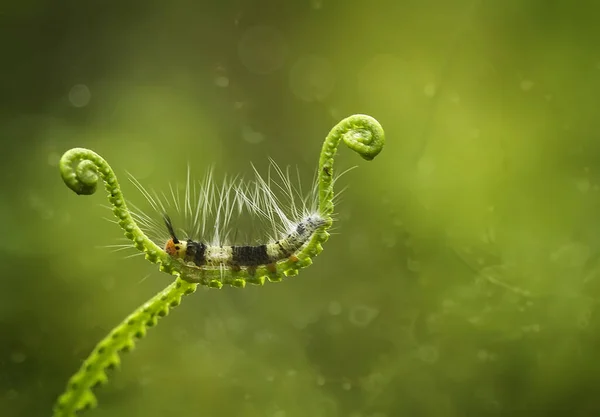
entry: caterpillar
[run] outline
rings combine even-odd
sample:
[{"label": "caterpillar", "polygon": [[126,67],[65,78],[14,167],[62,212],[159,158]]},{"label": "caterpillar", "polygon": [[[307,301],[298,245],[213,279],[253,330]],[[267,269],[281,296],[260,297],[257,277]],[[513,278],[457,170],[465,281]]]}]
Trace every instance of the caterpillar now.
[{"label": "caterpillar", "polygon": [[294,254],[309,241],[311,236],[320,228],[326,225],[327,221],[317,214],[308,216],[300,220],[293,230],[284,237],[273,242],[257,245],[210,245],[203,242],[190,239],[182,240],[178,239],[175,232],[169,216],[165,214],[164,221],[170,236],[164,247],[164,251],[173,258],[182,260],[190,267],[197,267],[201,271],[211,268],[218,268],[222,271],[225,266],[236,272],[240,272],[244,268],[250,277],[256,275],[256,268],[264,266],[272,274],[276,274],[277,268],[277,262],[288,260],[296,263],[298,259]]},{"label": "caterpillar", "polygon": [[[237,274],[238,279],[243,276],[245,282],[262,284],[262,278],[256,278],[258,269],[263,268],[270,274],[266,277],[272,281],[281,279],[282,274],[278,273],[278,265],[283,261],[298,262],[296,255],[328,221],[317,209],[318,188],[315,180],[308,194],[303,194],[299,177],[297,187],[292,181],[289,170],[284,171],[271,159],[267,180],[253,167],[257,179],[247,184],[243,179],[226,181],[219,187],[214,184],[212,169],[207,174],[197,190],[196,183],[190,184],[190,171],[181,202],[180,187],[169,186],[171,196],[149,191],[134,177],[130,175],[130,180],[146,199],[150,206],[162,220],[162,224],[131,203],[133,216],[144,232],[172,258],[184,264],[199,277],[219,271],[221,283],[227,281],[226,275]],[[267,240],[253,244],[246,241],[237,241],[231,235],[237,235],[238,227],[232,230],[229,225],[233,218],[239,219],[245,216],[271,227],[271,232]],[[173,210],[187,226],[177,229],[171,216]],[[336,175],[334,182],[347,172]],[[121,249],[131,245],[115,245]],[[339,192],[333,200],[339,199]]]},{"label": "caterpillar", "polygon": [[[243,287],[248,283],[261,285],[268,281],[280,281],[286,276],[292,276],[311,264],[314,257],[321,253],[332,225],[335,200],[333,188],[336,180],[332,167],[340,141],[369,162],[380,153],[385,143],[384,131],[377,119],[361,114],[348,117],[332,128],[323,143],[319,159],[315,185],[300,209],[290,203],[291,218],[280,207],[271,191],[271,185],[258,176],[254,193],[242,182],[225,183],[219,191],[213,186],[202,187],[200,192],[206,196],[193,213],[187,191],[183,207],[175,203],[176,211],[184,210],[194,221],[194,230],[202,239],[181,235],[171,219],[164,205],[138,184],[140,189],[154,208],[162,214],[162,226],[141,211],[129,209],[114,172],[104,158],[89,149],[73,148],[64,153],[59,163],[59,169],[63,182],[78,195],[90,195],[95,193],[101,179],[108,195],[108,199],[117,223],[133,247],[142,252],[147,260],[158,265],[161,271],[176,277],[172,283],[137,309],[100,341],[78,371],[69,380],[66,390],[58,399],[54,408],[54,417],[72,417],[79,411],[93,407],[98,403],[92,389],[107,382],[106,370],[119,366],[119,353],[132,350],[136,339],[144,336],[148,327],[154,326],[159,318],[167,315],[170,309],[179,305],[183,296],[193,293],[199,284],[219,289],[225,285]],[[274,234],[269,242],[256,245],[226,245],[227,237],[219,233],[226,228],[217,227],[211,241],[205,238],[207,211],[216,210],[217,225],[224,226],[230,222],[235,207],[241,208],[279,225],[274,227]],[[162,227],[167,233],[166,239],[151,239],[148,235]],[[291,189],[284,180],[285,189]]]}]

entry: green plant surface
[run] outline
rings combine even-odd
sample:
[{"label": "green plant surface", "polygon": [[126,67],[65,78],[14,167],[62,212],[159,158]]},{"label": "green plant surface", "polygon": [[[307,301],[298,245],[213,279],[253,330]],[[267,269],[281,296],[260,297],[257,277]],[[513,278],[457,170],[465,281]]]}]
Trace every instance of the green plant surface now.
[{"label": "green plant surface", "polygon": [[197,268],[190,267],[172,258],[145,235],[133,218],[128,208],[114,171],[103,158],[91,150],[80,148],[71,149],[62,156],[59,164],[61,175],[66,185],[78,195],[90,195],[95,193],[100,179],[104,184],[113,212],[120,226],[137,249],[144,253],[147,260],[158,265],[160,270],[176,277],[175,281],[136,310],[117,326],[97,345],[78,371],[68,382],[66,390],[59,398],[54,409],[54,417],[74,416],[76,412],[95,407],[98,403],[92,389],[107,382],[106,370],[119,366],[119,353],[130,351],[134,346],[135,339],[143,337],[148,327],[154,326],[159,318],[168,314],[170,308],[178,306],[182,296],[193,293],[199,284],[220,289],[224,284],[242,288],[247,282],[262,285],[266,281],[281,281],[284,276],[292,276],[312,263],[312,259],[323,250],[322,246],[329,238],[328,230],[332,224],[334,189],[333,164],[340,140],[366,160],[372,160],[382,151],[385,141],[384,131],[378,121],[367,115],[353,115],[339,122],[327,135],[320,154],[318,176],[319,198],[319,212],[327,221],[298,254],[294,260],[279,261],[274,273],[260,266],[252,277],[245,270],[223,274],[220,269],[207,270],[199,273]]}]

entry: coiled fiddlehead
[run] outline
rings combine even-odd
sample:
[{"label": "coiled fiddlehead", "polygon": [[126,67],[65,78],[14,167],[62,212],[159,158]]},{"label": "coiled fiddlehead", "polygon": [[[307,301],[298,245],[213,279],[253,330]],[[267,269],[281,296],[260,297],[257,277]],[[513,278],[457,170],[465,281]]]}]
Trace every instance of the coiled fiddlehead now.
[{"label": "coiled fiddlehead", "polygon": [[370,116],[358,114],[347,117],[337,124],[328,134],[323,144],[319,160],[318,180],[319,194],[319,214],[327,219],[327,224],[317,233],[313,237],[303,250],[298,254],[299,262],[287,261],[283,268],[285,275],[294,275],[298,273],[299,269],[308,266],[312,263],[311,258],[316,256],[323,250],[322,245],[330,238],[327,230],[332,224],[331,215],[334,211],[333,170],[334,159],[341,140],[352,150],[359,154],[362,158],[369,161],[375,158],[383,149],[385,142],[385,135],[383,129],[377,120]]},{"label": "coiled fiddlehead", "polygon": [[147,237],[136,224],[127,207],[116,177],[112,169],[104,159],[92,151],[80,148],[75,148],[65,152],[60,161],[60,173],[66,185],[79,195],[90,195],[96,192],[99,180],[104,183],[113,212],[126,237],[131,240],[136,248],[145,253],[146,260],[160,264],[160,269],[177,277],[175,281],[135,311],[109,333],[103,340],[99,342],[76,374],[69,380],[66,391],[60,396],[54,407],[54,416],[69,417],[82,410],[94,407],[97,402],[91,388],[107,382],[106,370],[119,366],[119,353],[131,350],[134,346],[135,339],[143,337],[148,327],[154,326],[159,318],[168,314],[170,308],[179,305],[182,296],[195,292],[197,284],[181,280],[175,264],[166,253]]},{"label": "coiled fiddlehead", "polygon": [[121,189],[113,170],[103,158],[91,150],[80,148],[75,148],[66,152],[61,158],[59,165],[61,175],[66,185],[79,195],[90,195],[95,193],[100,178],[102,180],[108,195],[108,199],[113,209],[113,213],[117,219],[127,238],[131,240],[136,248],[145,253],[146,259],[153,263],[159,263],[162,271],[175,275],[179,275],[176,265],[167,254],[144,234],[132,217],[125,202]]},{"label": "coiled fiddlehead", "polygon": [[91,388],[107,382],[106,371],[119,365],[119,353],[132,350],[136,338],[144,337],[147,328],[156,324],[158,318],[167,315],[170,308],[180,304],[182,296],[194,292],[198,284],[219,288],[225,284],[241,287],[247,282],[263,285],[265,277],[272,281],[279,281],[283,275],[287,276],[296,275],[300,269],[309,266],[312,262],[311,258],[319,254],[329,237],[327,230],[331,225],[333,209],[333,162],[340,140],[366,160],[372,160],[384,147],[384,131],[374,118],[364,115],[353,115],[343,120],[332,129],[325,140],[320,154],[318,178],[319,194],[319,214],[328,219],[326,223],[294,258],[279,262],[276,272],[259,267],[251,277],[241,271],[224,277],[221,270],[198,272],[198,268],[192,268],[172,258],[145,235],[135,222],[128,209],[115,174],[107,162],[99,155],[89,149],[75,148],[68,151],[60,159],[60,172],[65,184],[79,195],[90,195],[95,193],[100,179],[104,184],[108,197],[119,225],[137,249],[145,253],[146,260],[159,265],[159,269],[176,277],[175,281],[140,307],[116,327],[98,344],[79,370],[69,381],[66,390],[59,398],[54,409],[54,417],[69,417],[81,410],[94,407],[97,402]]}]

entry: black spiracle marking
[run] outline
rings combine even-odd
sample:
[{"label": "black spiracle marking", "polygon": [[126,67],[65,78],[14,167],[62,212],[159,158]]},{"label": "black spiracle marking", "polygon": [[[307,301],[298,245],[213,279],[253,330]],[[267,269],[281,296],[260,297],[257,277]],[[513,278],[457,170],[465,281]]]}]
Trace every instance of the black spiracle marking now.
[{"label": "black spiracle marking", "polygon": [[202,266],[206,264],[206,248],[207,248],[205,244],[201,242],[196,242],[192,240],[188,240],[186,248],[185,260],[189,262],[193,262],[197,266]]},{"label": "black spiracle marking", "polygon": [[297,234],[302,236],[306,231],[306,225],[303,223],[305,222],[301,222],[297,225],[296,230]]},{"label": "black spiracle marking", "polygon": [[[280,242],[282,241],[276,241],[275,244],[277,244],[279,251],[282,257],[286,257],[290,256],[293,252],[284,247],[284,245]],[[292,235],[288,235],[287,239],[289,240]]]},{"label": "black spiracle marking", "polygon": [[232,257],[231,264],[238,266],[246,266],[253,267],[269,263],[271,260],[267,253],[267,246],[263,244],[264,245],[252,246],[232,246]]}]

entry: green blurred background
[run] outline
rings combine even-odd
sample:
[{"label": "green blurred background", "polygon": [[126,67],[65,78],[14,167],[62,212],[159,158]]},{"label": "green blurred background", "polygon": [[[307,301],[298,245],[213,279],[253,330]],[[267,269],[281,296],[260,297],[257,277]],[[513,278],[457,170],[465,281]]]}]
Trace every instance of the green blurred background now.
[{"label": "green blurred background", "polygon": [[88,416],[446,417],[479,416],[600,416],[599,303],[600,292],[600,47],[599,7],[592,1],[505,0],[237,1],[4,1],[0,7],[0,118],[1,157],[0,416],[49,416],[55,399],[97,341],[131,311],[171,281],[140,257],[128,258],[103,246],[119,243],[120,231],[102,218],[110,216],[104,196],[78,197],[63,185],[56,167],[61,154],[72,146],[90,147],[105,157],[114,168],[129,199],[140,204],[144,199],[125,178],[130,171],[146,186],[167,191],[169,182],[184,182],[188,161],[197,178],[212,164],[217,173],[251,173],[251,162],[265,170],[270,156],[281,165],[296,165],[308,180],[314,171],[322,139],[339,119],[357,112],[375,116],[386,129],[387,146],[378,158],[369,164],[342,148],[337,168],[359,165],[338,183],[349,187],[338,207],[337,231],[312,267],[284,283],[240,289],[200,290],[189,298],[123,358],[122,371],[111,374],[111,384],[96,391],[101,405]]}]

